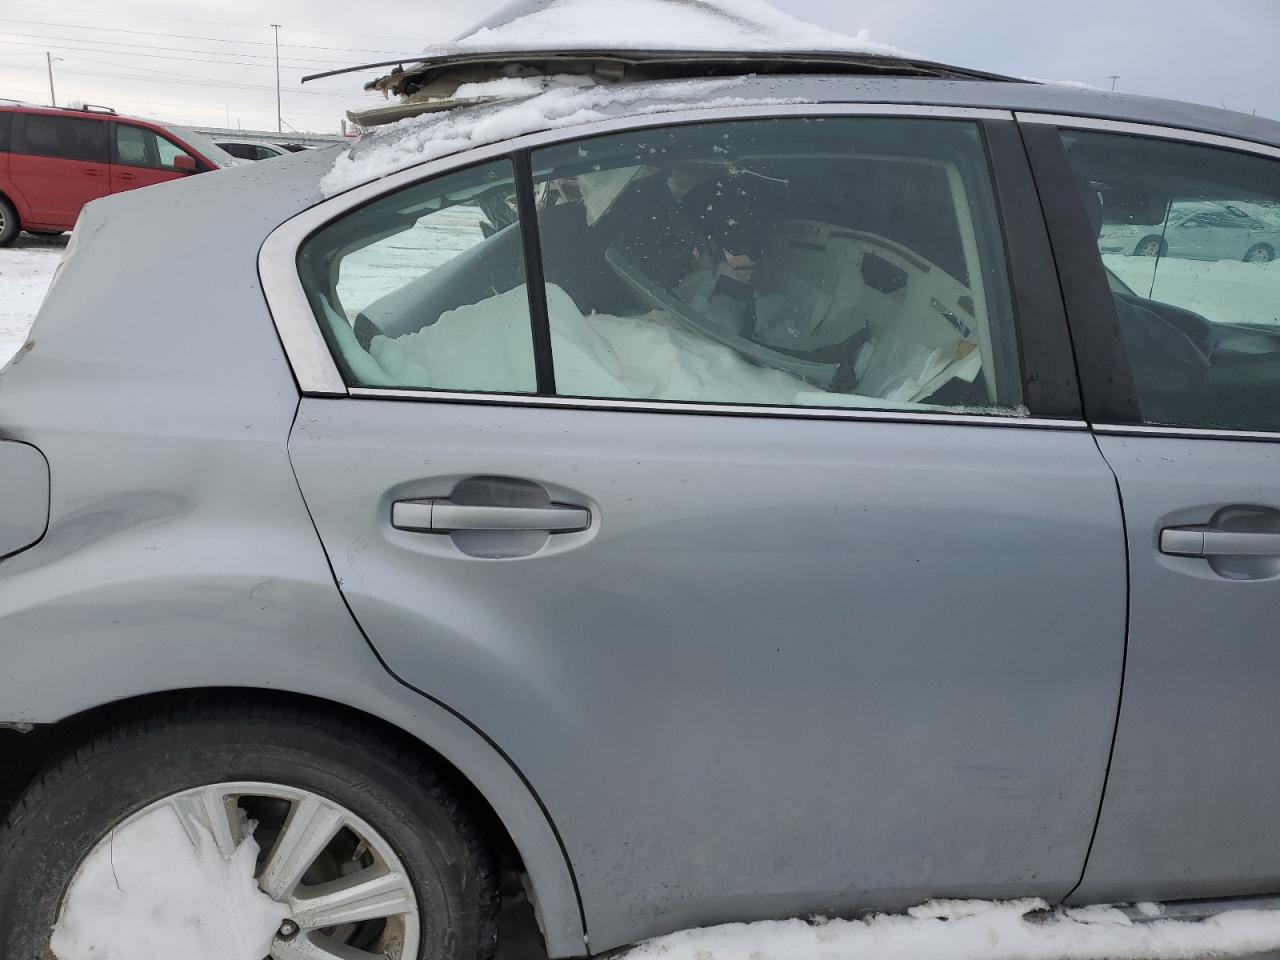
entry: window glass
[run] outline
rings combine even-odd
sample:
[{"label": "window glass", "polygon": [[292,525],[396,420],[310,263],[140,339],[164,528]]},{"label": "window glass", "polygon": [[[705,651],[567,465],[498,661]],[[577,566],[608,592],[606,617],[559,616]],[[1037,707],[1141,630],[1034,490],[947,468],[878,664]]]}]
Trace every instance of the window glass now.
[{"label": "window glass", "polygon": [[37,114],[26,114],[24,120],[24,152],[29,154],[89,162],[107,163],[109,159],[108,142],[108,123],[104,121]]},{"label": "window glass", "polygon": [[302,246],[298,260],[305,288],[349,385],[437,390],[527,393],[537,389],[520,232],[513,206],[514,186],[510,162],[502,161],[462,171],[402,190],[360,209],[324,227]]},{"label": "window glass", "polygon": [[117,162],[124,165],[147,167],[155,167],[159,165],[155,134],[151,131],[123,123],[116,123],[116,134]]},{"label": "window glass", "polygon": [[1280,183],[1280,161],[1213,147],[1111,133],[1070,132],[1062,134],[1086,203],[1097,227],[1097,246],[1108,275],[1144,421],[1153,424],[1224,429],[1280,431]]},{"label": "window glass", "polygon": [[14,113],[6,111],[0,111],[0,152],[8,152],[11,148],[11,138],[12,122]]},{"label": "window glass", "polygon": [[534,153],[535,187],[558,394],[717,403],[1013,412],[1022,402],[1007,274],[980,130],[969,122],[907,119],[829,118],[714,123],[633,132],[560,145]]},{"label": "window glass", "polygon": [[174,161],[176,157],[183,156],[195,160],[189,153],[163,136],[157,136],[156,140],[159,153],[159,164],[161,168],[171,170],[176,169]]}]

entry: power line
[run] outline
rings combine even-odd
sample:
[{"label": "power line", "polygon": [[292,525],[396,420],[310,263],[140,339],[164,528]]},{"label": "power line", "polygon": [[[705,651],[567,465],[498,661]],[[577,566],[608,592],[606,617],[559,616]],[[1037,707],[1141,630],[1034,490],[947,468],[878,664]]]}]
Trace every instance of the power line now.
[{"label": "power line", "polygon": [[[172,22],[222,26],[246,29],[261,29],[261,25],[256,23],[217,21],[174,17],[146,14],[129,14],[113,10],[109,15],[100,10],[92,10],[59,6],[60,12],[73,13],[87,13],[109,18],[113,20],[123,17],[148,20],[162,20]],[[383,35],[360,33],[349,31],[329,31],[304,28],[294,28],[294,32],[330,36],[346,36],[385,40],[398,40],[403,38],[396,35]],[[10,0],[10,5],[44,10],[48,10],[47,3],[28,3],[17,0]]]},{"label": "power line", "polygon": [[[11,31],[0,31],[3,36],[28,38],[40,41],[53,41],[72,44],[92,44],[103,46],[140,48],[147,51],[166,50],[199,54],[261,60],[272,62],[274,58],[272,54],[259,54],[236,51],[225,52],[193,48],[161,46],[148,44],[70,37],[52,37],[42,34],[36,34]],[[291,60],[300,64],[348,64],[348,60],[299,57],[292,57]],[[137,56],[147,55],[123,50],[119,53]]]},{"label": "power line", "polygon": [[[270,85],[185,77],[181,75],[175,75],[164,82],[179,84],[192,85],[215,89],[258,91],[274,91],[274,86]],[[73,69],[60,69],[62,75],[77,75],[149,83],[155,83],[155,78]],[[341,95],[326,91],[284,88],[283,92],[295,95],[303,95],[333,97]],[[44,71],[45,67],[0,63],[0,69],[35,70]]]},{"label": "power line", "polygon": [[[13,36],[30,36],[18,34],[8,34],[0,32],[0,43],[7,45],[57,50],[80,53],[85,52],[103,55],[137,57],[151,59],[174,60],[185,62],[196,62],[232,66],[269,68],[273,65],[271,61],[255,62],[249,60],[200,58],[188,56],[173,56],[121,50],[100,49],[94,46],[74,46],[62,43],[47,43],[36,40],[11,40],[5,38]],[[282,58],[281,62],[282,66],[301,70],[310,69],[316,66],[342,65],[348,61],[328,61]],[[188,53],[215,53],[211,51],[189,50]],[[181,50],[184,48],[166,48],[153,48]]]},{"label": "power line", "polygon": [[[173,39],[183,39],[230,44],[238,44],[264,46],[272,46],[271,41],[244,40],[137,30],[120,28],[86,27],[76,24],[26,20],[11,18],[0,18],[0,22],[15,23],[23,25],[100,31]],[[384,54],[394,56],[404,52],[358,48],[330,47],[296,44],[282,44],[281,46],[297,49],[320,50],[338,52]]]}]

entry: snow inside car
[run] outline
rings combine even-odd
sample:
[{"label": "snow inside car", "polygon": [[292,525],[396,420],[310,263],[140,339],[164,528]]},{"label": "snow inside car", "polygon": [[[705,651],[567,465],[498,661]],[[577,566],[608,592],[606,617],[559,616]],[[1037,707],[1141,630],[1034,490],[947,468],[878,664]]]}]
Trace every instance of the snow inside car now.
[{"label": "snow inside car", "polygon": [[1106,912],[1113,926],[1272,908],[1280,889],[1275,614],[1280,607],[1280,264],[1100,251],[1107,224],[1161,225],[1189,202],[1264,211],[1280,201],[1280,124],[1222,110],[1002,78],[815,31],[758,3],[618,3],[633,48],[565,36],[589,0],[535,0],[447,47],[385,66],[361,141],[99,200],[85,208],[30,336],[0,380],[0,956],[170,955],[240,960],[490,960],[503,901],[531,910],[549,958],[596,956],[692,926],[906,908],[934,898],[1009,899],[1030,908],[1163,901]]}]

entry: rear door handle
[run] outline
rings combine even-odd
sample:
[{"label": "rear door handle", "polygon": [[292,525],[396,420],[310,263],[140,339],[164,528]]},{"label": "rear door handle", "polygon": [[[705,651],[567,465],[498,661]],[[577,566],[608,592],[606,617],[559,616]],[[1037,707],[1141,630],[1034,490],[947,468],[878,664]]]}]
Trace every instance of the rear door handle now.
[{"label": "rear door handle", "polygon": [[105,171],[95,168],[83,168],[83,173],[88,176],[99,177],[105,175]]},{"label": "rear door handle", "polygon": [[1280,533],[1265,533],[1226,531],[1211,527],[1189,526],[1164,528],[1161,532],[1160,541],[1160,551],[1168,555],[1194,557],[1237,556],[1280,556]]},{"label": "rear door handle", "polygon": [[456,531],[476,530],[497,531],[539,531],[551,533],[565,533],[585,530],[590,526],[591,514],[587,508],[555,504],[543,507],[518,507],[457,504],[448,499],[399,500],[392,505],[392,527],[407,531],[447,534]]},{"label": "rear door handle", "polygon": [[122,173],[117,173],[117,179],[124,180],[136,180],[137,178],[135,174],[124,172],[120,172]]}]

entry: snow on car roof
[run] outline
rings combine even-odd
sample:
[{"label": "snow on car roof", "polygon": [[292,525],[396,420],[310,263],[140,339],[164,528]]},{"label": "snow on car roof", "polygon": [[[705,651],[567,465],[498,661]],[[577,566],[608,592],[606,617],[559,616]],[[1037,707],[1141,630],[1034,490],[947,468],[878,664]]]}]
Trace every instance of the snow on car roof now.
[{"label": "snow on car roof", "polygon": [[[611,0],[602,18],[600,0],[516,0],[452,41],[428,46],[422,55],[366,86],[399,98],[399,103],[348,114],[363,126],[389,125],[342,154],[321,188],[329,196],[399,169],[469,147],[527,133],[615,116],[631,103],[650,113],[695,105],[728,105],[723,89],[744,74],[769,71],[886,70],[947,76],[994,77],[923,61],[888,44],[872,41],[865,30],[853,37],[804,22],[761,0]],[[497,102],[506,106],[466,110]]]},{"label": "snow on car roof", "polygon": [[937,63],[872,39],[865,29],[853,36],[806,23],[760,0],[609,0],[605,19],[599,0],[517,0],[453,40],[427,46],[421,54],[323,72],[302,78],[309,80],[378,67],[396,67],[389,73],[367,84],[366,88],[401,97],[401,109],[378,109],[349,114],[358,124],[375,125],[423,111],[408,104],[446,100],[450,83],[486,79],[514,72],[595,72],[628,79],[706,75],[710,73],[804,71],[880,72],[976,79],[1012,79],[979,71]]},{"label": "snow on car roof", "polygon": [[453,41],[427,47],[423,53],[430,58],[479,51],[580,49],[646,50],[831,51],[909,58],[914,56],[892,46],[872,41],[866,30],[853,37],[811,24],[781,11],[764,0],[610,0],[605,18],[600,0],[515,0]]},{"label": "snow on car roof", "polygon": [[669,112],[695,107],[712,108],[805,102],[794,98],[737,96],[733,90],[742,80],[737,77],[601,85],[588,76],[558,75],[546,77],[502,78],[458,87],[458,97],[485,100],[494,89],[502,90],[503,102],[429,113],[397,122],[364,135],[339,155],[320,185],[322,194],[331,196],[397,171],[470,148],[527,134],[624,116]]}]

